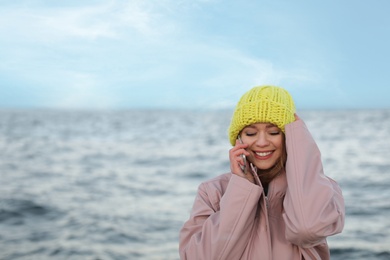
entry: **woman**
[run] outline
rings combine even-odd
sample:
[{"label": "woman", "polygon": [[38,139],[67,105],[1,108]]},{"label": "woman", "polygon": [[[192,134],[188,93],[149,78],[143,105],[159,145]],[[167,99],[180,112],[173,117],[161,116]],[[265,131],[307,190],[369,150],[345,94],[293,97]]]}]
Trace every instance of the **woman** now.
[{"label": "woman", "polygon": [[181,259],[235,259],[329,259],[330,255],[326,237],[341,232],[344,225],[344,202],[340,188],[335,181],[324,175],[319,150],[304,123],[295,113],[294,103],[289,93],[284,89],[273,86],[254,87],[242,96],[236,107],[229,129],[229,140],[234,147],[229,151],[231,172],[202,183],[199,187],[190,217],[185,223],[180,232],[180,244],[179,249]]}]

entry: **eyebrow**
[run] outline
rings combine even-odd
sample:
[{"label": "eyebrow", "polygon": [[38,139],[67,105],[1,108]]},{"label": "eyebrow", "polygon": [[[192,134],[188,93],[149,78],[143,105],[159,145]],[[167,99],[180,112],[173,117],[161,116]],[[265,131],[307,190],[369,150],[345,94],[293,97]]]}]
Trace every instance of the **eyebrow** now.
[{"label": "eyebrow", "polygon": [[[266,126],[266,128],[278,127],[274,124],[268,123]],[[256,128],[253,124],[251,125],[246,126],[246,127],[255,128]]]}]

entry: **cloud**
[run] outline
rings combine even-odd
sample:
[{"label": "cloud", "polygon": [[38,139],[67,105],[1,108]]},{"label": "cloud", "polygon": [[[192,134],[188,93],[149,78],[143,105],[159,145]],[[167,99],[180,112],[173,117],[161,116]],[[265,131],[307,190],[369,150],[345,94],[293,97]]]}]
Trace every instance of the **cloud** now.
[{"label": "cloud", "polygon": [[71,7],[39,7],[33,6],[26,8],[4,8],[1,12],[1,23],[4,25],[1,30],[20,37],[26,37],[26,41],[51,42],[69,40],[69,38],[92,39],[101,38],[115,38],[120,37],[121,32],[129,29],[134,31],[143,35],[151,35],[157,32],[153,27],[153,23],[152,14],[143,8],[140,1],[120,2],[110,1],[108,2],[102,2],[96,5],[91,5]]},{"label": "cloud", "polygon": [[112,108],[117,101],[116,99],[104,85],[100,83],[98,78],[93,74],[79,73],[71,71],[65,74],[58,80],[63,82],[60,88],[56,88],[53,81],[53,86],[47,88],[44,92],[47,96],[46,101],[42,106],[46,107],[63,108],[100,108],[98,109]]},{"label": "cloud", "polygon": [[[68,4],[68,6],[46,6],[28,5],[24,8],[6,7],[0,10],[0,24],[9,24],[0,28],[0,34],[9,35],[0,45],[8,51],[0,54],[0,58],[4,61],[0,66],[1,72],[13,74],[38,89],[45,89],[47,102],[50,106],[65,107],[97,106],[109,107],[124,103],[135,106],[149,102],[150,92],[163,93],[152,102],[156,106],[168,106],[175,103],[180,106],[215,107],[231,106],[247,88],[260,84],[311,83],[322,80],[321,76],[307,64],[287,64],[275,63],[269,55],[257,48],[256,53],[232,41],[232,34],[216,33],[208,28],[207,22],[197,17],[203,15],[207,6],[215,8],[214,1],[182,1],[162,0],[157,2],[139,1],[103,1],[92,4]],[[253,41],[259,40],[260,35],[253,35]]]}]

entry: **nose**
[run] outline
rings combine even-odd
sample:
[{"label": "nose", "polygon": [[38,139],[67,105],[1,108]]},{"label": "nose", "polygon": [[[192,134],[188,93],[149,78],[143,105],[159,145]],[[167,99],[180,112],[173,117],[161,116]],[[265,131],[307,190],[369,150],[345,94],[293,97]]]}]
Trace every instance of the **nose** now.
[{"label": "nose", "polygon": [[260,147],[265,147],[269,145],[270,143],[265,133],[260,133],[258,136],[258,137],[256,141],[256,145]]}]

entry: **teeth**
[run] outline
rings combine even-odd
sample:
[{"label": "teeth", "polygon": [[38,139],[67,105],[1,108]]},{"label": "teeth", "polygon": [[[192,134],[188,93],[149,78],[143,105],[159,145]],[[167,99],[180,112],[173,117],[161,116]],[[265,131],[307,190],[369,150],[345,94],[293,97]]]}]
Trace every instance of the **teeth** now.
[{"label": "teeth", "polygon": [[260,156],[264,156],[263,157],[268,155],[272,153],[273,152],[257,152],[256,154]]}]

